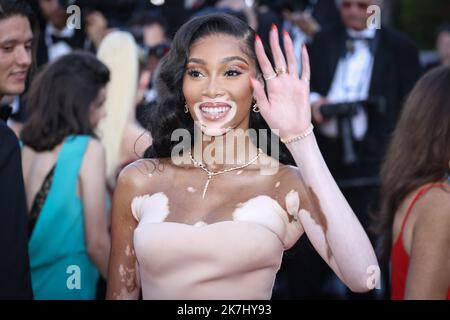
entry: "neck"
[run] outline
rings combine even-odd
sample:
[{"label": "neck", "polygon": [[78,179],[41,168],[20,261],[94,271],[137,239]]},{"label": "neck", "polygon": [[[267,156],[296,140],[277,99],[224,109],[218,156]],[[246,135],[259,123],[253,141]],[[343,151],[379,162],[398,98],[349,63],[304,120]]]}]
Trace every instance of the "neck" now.
[{"label": "neck", "polygon": [[218,171],[246,164],[256,157],[258,153],[258,149],[253,143],[250,138],[249,131],[241,129],[234,129],[221,136],[217,136],[213,137],[204,135],[200,130],[196,128],[195,141],[192,153],[193,158],[200,162],[202,162],[209,171]]}]

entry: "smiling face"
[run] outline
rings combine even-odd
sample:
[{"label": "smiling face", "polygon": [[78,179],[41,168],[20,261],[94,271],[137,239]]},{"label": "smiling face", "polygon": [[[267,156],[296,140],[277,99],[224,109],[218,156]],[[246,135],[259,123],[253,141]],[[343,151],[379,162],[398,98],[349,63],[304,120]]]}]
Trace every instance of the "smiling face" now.
[{"label": "smiling face", "polygon": [[247,130],[249,126],[250,110],[252,103],[252,92],[249,77],[255,75],[256,69],[255,62],[242,51],[243,41],[230,35],[218,34],[203,37],[192,44],[183,79],[183,93],[190,113],[195,122],[200,124],[202,132],[206,135],[213,136],[223,135],[231,129],[240,129]]},{"label": "smiling face", "polygon": [[27,75],[32,62],[32,42],[33,36],[28,18],[17,15],[0,21],[0,95],[16,95],[20,94],[24,91]]}]

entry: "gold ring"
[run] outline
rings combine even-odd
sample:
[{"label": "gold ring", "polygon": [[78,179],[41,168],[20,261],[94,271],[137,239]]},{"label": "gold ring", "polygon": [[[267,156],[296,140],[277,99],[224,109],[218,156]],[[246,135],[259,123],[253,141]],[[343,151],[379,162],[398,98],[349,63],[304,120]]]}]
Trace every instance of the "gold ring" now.
[{"label": "gold ring", "polygon": [[266,76],[268,75],[263,75],[263,76],[266,81],[276,78],[278,76],[277,73],[274,72],[272,75]]},{"label": "gold ring", "polygon": [[285,67],[281,67],[283,68],[276,68],[276,71],[277,75],[287,74],[288,72],[287,73],[287,68]]}]

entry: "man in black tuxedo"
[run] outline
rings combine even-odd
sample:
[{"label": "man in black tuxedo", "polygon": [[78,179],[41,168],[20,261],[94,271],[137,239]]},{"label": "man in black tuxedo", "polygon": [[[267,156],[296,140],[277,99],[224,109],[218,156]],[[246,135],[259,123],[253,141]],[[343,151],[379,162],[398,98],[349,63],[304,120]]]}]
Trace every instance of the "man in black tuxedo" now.
[{"label": "man in black tuxedo", "polygon": [[[311,79],[311,99],[313,115],[317,128],[316,132],[321,150],[332,173],[342,188],[351,192],[347,196],[354,198],[352,194],[359,189],[363,192],[357,195],[354,202],[360,202],[353,208],[362,220],[363,226],[367,226],[366,212],[367,202],[371,197],[363,197],[365,187],[377,187],[380,166],[390,134],[395,126],[403,101],[421,74],[421,70],[417,48],[405,36],[383,26],[379,29],[369,28],[367,24],[368,18],[367,8],[371,5],[381,5],[381,0],[342,0],[338,2],[343,23],[319,32],[309,50],[311,59],[312,74]],[[350,151],[343,146],[342,133],[343,124],[334,117],[324,117],[324,105],[329,104],[328,111],[333,112],[333,104],[357,102],[358,101],[371,102],[355,108],[354,115],[349,117],[353,155],[343,154]]]},{"label": "man in black tuxedo", "polygon": [[[332,27],[323,29],[317,34],[309,48],[311,67],[311,99],[313,118],[316,128],[315,132],[321,151],[330,170],[355,213],[367,232],[369,224],[369,213],[376,204],[379,185],[379,170],[390,135],[396,123],[403,101],[421,74],[418,51],[413,44],[403,35],[383,26],[379,29],[368,27],[368,18],[371,14],[367,12],[370,5],[382,5],[381,0],[339,0],[338,5],[342,22]],[[298,258],[307,260],[308,266],[301,271],[297,268],[303,262],[291,263],[290,281],[314,285],[314,292],[308,297],[325,298],[348,298],[345,288],[340,287],[339,281],[327,281],[331,273],[325,263],[306,245],[301,247],[303,251]],[[296,298],[306,298],[308,291],[292,294]],[[342,116],[336,116],[339,110]]]},{"label": "man in black tuxedo", "polygon": [[79,29],[73,28],[67,24],[69,16],[66,11],[68,6],[72,3],[76,3],[76,1],[66,0],[38,0],[40,12],[42,15],[42,19],[40,29],[41,31],[39,35],[37,53],[37,66],[41,66],[56,59],[61,56],[78,49],[84,49],[86,37],[82,28]]},{"label": "man in black tuxedo", "polygon": [[[31,284],[28,253],[27,208],[23,182],[20,150],[18,141],[15,135],[6,125],[6,118],[8,114],[8,106],[2,106],[0,112],[2,116],[0,120],[0,254],[1,258],[0,269],[0,299],[33,299]],[[25,83],[32,60],[32,45],[33,37],[31,25],[32,12],[25,0],[0,0],[0,45],[2,49],[0,53],[0,99],[5,95],[18,95],[24,91]]]}]

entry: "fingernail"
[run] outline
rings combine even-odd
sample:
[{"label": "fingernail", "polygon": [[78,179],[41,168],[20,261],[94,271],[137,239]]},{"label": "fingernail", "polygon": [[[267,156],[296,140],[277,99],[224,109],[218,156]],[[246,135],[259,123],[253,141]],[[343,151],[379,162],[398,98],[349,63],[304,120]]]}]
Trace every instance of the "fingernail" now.
[{"label": "fingernail", "polygon": [[273,23],[272,24],[272,30],[276,32],[278,31],[278,30],[277,26]]},{"label": "fingernail", "polygon": [[257,33],[256,36],[256,41],[262,42],[261,41],[261,39],[259,35]]},{"label": "fingernail", "polygon": [[285,30],[283,30],[283,33],[285,37],[289,37],[290,36],[288,32]]}]

